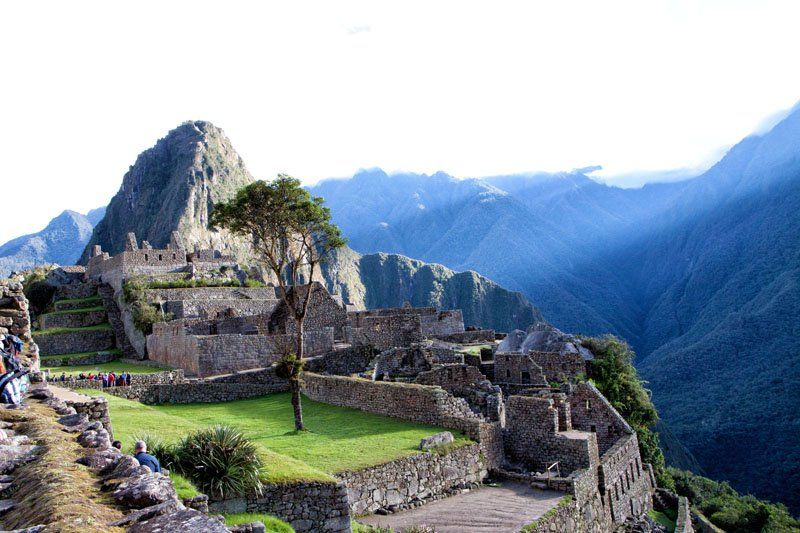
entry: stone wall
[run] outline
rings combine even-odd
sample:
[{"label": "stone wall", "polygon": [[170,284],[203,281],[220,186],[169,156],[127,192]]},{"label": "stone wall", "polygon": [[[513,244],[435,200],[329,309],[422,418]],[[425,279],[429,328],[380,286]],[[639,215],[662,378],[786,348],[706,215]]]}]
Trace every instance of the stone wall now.
[{"label": "stone wall", "polygon": [[110,349],[115,346],[114,333],[110,327],[106,329],[102,329],[78,331],[62,333],[42,334],[35,331],[33,335],[42,355],[55,355],[93,351],[100,351]]},{"label": "stone wall", "polygon": [[454,396],[465,399],[473,410],[482,414],[487,420],[496,421],[505,421],[505,408],[502,393],[499,387],[491,384],[477,367],[464,364],[451,364],[437,367],[429,371],[420,372],[415,379],[415,383],[427,385],[435,385],[441,387]]},{"label": "stone wall", "polygon": [[120,358],[120,354],[116,352],[106,351],[100,351],[82,357],[64,358],[57,356],[50,356],[41,358],[42,364],[46,366],[50,365],[55,366],[95,365],[114,361]]},{"label": "stone wall", "polygon": [[532,351],[527,353],[531,359],[541,368],[547,382],[565,382],[581,374],[586,374],[586,362],[580,353],[567,352],[562,354],[558,352],[550,352]]},{"label": "stone wall", "polygon": [[[292,350],[297,341],[293,335],[247,335],[239,334],[191,335],[186,332],[187,324],[191,324],[193,319],[181,319],[165,323],[154,324],[153,333],[147,337],[147,351],[150,359],[173,367],[185,369],[188,374],[204,377],[269,366],[278,361],[287,350]],[[307,331],[304,335],[304,348],[307,356],[330,352],[333,347],[333,332],[332,327],[322,331]],[[204,321],[187,327],[195,329],[207,326]]]},{"label": "stone wall", "polygon": [[149,302],[154,303],[173,301],[196,301],[200,302],[214,300],[277,300],[277,295],[274,287],[227,287],[207,287],[159,289],[146,289],[145,293]]},{"label": "stone wall", "polygon": [[97,292],[97,283],[92,280],[87,282],[71,283],[57,286],[56,289],[55,298],[59,300],[68,299],[80,299],[95,296]]},{"label": "stone wall", "polygon": [[420,314],[420,319],[423,335],[428,336],[443,336],[460,333],[464,332],[464,324],[462,310],[444,310],[433,314]]},{"label": "stone wall", "polygon": [[621,524],[629,517],[639,517],[647,513],[652,507],[652,486],[649,474],[642,462],[640,457],[637,436],[633,434],[622,438],[600,458],[599,479],[600,490],[612,519],[614,523]]},{"label": "stone wall", "polygon": [[279,302],[277,299],[211,299],[205,300],[188,299],[184,300],[171,300],[163,303],[163,310],[167,313],[171,313],[175,318],[196,317],[203,317],[214,318],[221,314],[244,315],[268,315],[272,313]]},{"label": "stone wall", "polygon": [[139,392],[152,385],[179,383],[186,382],[183,369],[177,369],[147,374],[131,374],[131,386],[113,387],[102,388],[102,380],[75,379],[70,378],[63,382],[57,382],[58,386],[73,389],[101,389],[110,393],[117,391],[124,391],[117,394],[124,397],[133,398],[138,397]]},{"label": "stone wall", "polygon": [[102,397],[93,397],[89,400],[84,402],[78,402],[66,401],[67,405],[74,407],[77,413],[85,413],[88,417],[89,421],[100,421],[105,429],[108,431],[109,435],[113,435],[112,426],[109,415],[108,407],[108,403],[106,399]]},{"label": "stone wall", "polygon": [[[304,331],[311,331],[322,330],[328,328],[332,328],[335,338],[339,339],[343,338],[344,329],[347,324],[347,314],[340,297],[330,294],[320,282],[315,282],[311,284],[312,293],[304,322]],[[270,321],[269,332],[276,333],[294,334],[297,330],[296,323],[285,303],[281,300],[272,315]],[[290,288],[289,292],[297,290],[299,298],[305,298],[309,286],[305,285],[297,288]]]},{"label": "stone wall", "polygon": [[379,350],[384,350],[395,347],[408,346],[414,343],[422,342],[423,337],[419,315],[404,313],[403,314],[382,316],[383,315],[362,317],[359,321],[360,326],[347,325],[344,329],[344,337],[346,342],[355,345],[370,345]]},{"label": "stone wall", "polygon": [[[284,381],[280,383],[267,384],[245,383],[216,383],[212,382],[204,383],[182,383],[170,385],[152,385],[142,388],[137,397],[141,403],[153,405],[160,404],[214,403],[232,401],[262,396],[278,392],[288,391],[288,382]],[[105,389],[113,394],[126,395],[124,390],[117,391],[110,389]]]},{"label": "stone wall", "polygon": [[42,329],[57,328],[80,328],[98,325],[104,323],[107,319],[105,309],[93,311],[80,311],[80,310],[65,312],[57,312],[44,314],[39,317],[39,322]]},{"label": "stone wall", "polygon": [[596,433],[598,446],[601,455],[609,449],[622,437],[633,433],[632,429],[594,385],[590,383],[580,383],[573,386],[568,386],[564,388],[568,393],[571,410],[572,425],[574,429]]},{"label": "stone wall", "polygon": [[541,369],[533,360],[530,355],[514,352],[496,354],[494,364],[494,373],[495,383],[502,384],[530,385],[543,386],[548,384]]},{"label": "stone wall", "polygon": [[24,294],[22,283],[11,279],[0,279],[0,333],[14,335],[20,338],[25,345],[23,355],[28,358],[33,368],[38,368],[38,357],[39,349],[31,336],[31,324],[28,301]]},{"label": "stone wall", "polygon": [[444,494],[451,490],[471,487],[482,482],[488,474],[478,445],[468,445],[456,449],[442,455],[434,451],[415,455],[356,471],[339,473],[335,476],[346,484],[351,512],[355,515],[372,513],[380,509],[395,510],[417,502]]},{"label": "stone wall", "polygon": [[471,330],[469,331],[457,332],[444,335],[430,335],[442,341],[460,344],[493,343],[495,339],[495,330]]},{"label": "stone wall", "polygon": [[213,513],[266,513],[277,517],[289,523],[298,532],[350,533],[351,529],[347,490],[342,482],[291,482],[293,483],[264,484],[261,495],[210,502],[209,507]]},{"label": "stone wall", "polygon": [[439,387],[393,382],[376,382],[361,378],[323,375],[305,372],[302,374],[303,392],[313,400],[334,405],[354,408],[378,414],[446,428],[466,431],[473,439],[477,433],[481,418],[473,413],[464,399],[454,397]]},{"label": "stone wall", "polygon": [[552,398],[513,396],[509,400],[506,413],[506,452],[510,459],[520,463],[530,470],[544,472],[552,463],[559,462],[562,475],[581,469],[596,468],[599,463],[599,457],[596,438],[593,434],[577,431],[559,431],[558,411]]},{"label": "stone wall", "polygon": [[377,350],[370,346],[355,346],[330,352],[326,354],[306,360],[305,368],[311,372],[332,374],[335,375],[349,375],[364,372],[377,354]]},{"label": "stone wall", "polygon": [[304,371],[302,378],[303,392],[313,400],[425,424],[462,431],[472,439],[479,442],[487,470],[498,470],[505,460],[501,422],[489,422],[472,412],[464,399],[455,397],[439,387],[395,382],[377,382],[361,378],[323,375]]},{"label": "stone wall", "polygon": [[693,533],[694,530],[691,518],[690,507],[688,499],[681,495],[678,500],[678,512],[676,522],[675,533]]}]

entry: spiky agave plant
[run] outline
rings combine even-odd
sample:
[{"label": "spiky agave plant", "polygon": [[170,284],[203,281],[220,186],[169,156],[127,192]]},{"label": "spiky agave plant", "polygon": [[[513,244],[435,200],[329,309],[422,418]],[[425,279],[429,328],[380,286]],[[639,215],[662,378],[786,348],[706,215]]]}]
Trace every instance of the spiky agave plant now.
[{"label": "spiky agave plant", "polygon": [[181,473],[187,477],[203,492],[213,497],[225,498],[261,492],[261,475],[262,465],[257,446],[246,438],[238,429],[223,425],[218,425],[213,427],[192,433],[183,438],[176,448],[177,466]]}]

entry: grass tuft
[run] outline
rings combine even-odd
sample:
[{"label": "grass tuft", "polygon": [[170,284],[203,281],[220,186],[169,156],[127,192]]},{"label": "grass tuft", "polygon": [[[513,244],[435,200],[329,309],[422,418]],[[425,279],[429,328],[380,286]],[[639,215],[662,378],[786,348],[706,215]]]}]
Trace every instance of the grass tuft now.
[{"label": "grass tuft", "polygon": [[233,526],[246,524],[258,521],[264,523],[267,533],[294,533],[294,529],[287,523],[277,518],[267,514],[249,513],[239,513],[235,514],[224,514],[226,526]]}]

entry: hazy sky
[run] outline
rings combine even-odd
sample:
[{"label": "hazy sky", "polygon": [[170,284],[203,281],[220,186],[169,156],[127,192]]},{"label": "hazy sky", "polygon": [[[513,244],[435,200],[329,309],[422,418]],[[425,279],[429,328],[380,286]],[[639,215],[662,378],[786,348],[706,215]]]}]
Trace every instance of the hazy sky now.
[{"label": "hazy sky", "polygon": [[0,169],[5,205],[0,241],[39,229],[66,207],[83,212],[108,202],[135,156],[185,119],[206,119],[224,128],[254,175],[265,179],[284,171],[310,182],[329,176],[346,176],[363,167],[472,176],[539,170],[563,170],[599,164],[607,178],[661,170],[706,167],[728,147],[800,98],[800,70],[798,66],[800,2],[778,1],[482,2],[188,2],[4,1],[0,6],[0,145],[3,157]]}]

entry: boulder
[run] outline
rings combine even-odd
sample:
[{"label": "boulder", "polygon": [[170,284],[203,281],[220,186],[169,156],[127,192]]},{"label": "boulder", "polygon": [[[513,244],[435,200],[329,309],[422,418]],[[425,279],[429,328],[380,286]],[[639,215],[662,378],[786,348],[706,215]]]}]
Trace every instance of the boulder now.
[{"label": "boulder", "polygon": [[427,450],[446,444],[454,442],[454,438],[451,432],[446,431],[422,438],[419,447],[420,450]]},{"label": "boulder", "polygon": [[151,473],[130,478],[119,484],[113,492],[112,495],[117,502],[127,507],[134,508],[142,508],[158,504],[169,501],[177,501],[177,495],[173,486],[169,478],[158,473]]},{"label": "boulder", "polygon": [[81,446],[89,448],[89,447],[102,449],[109,448],[111,445],[110,437],[108,433],[105,429],[99,429],[97,430],[91,429],[83,432],[78,436],[77,441]]},{"label": "boulder", "polygon": [[117,465],[123,455],[120,451],[115,448],[111,447],[96,452],[85,455],[77,459],[77,462],[86,466],[101,474],[109,471]]},{"label": "boulder", "polygon": [[202,513],[193,509],[185,509],[174,513],[161,515],[146,521],[136,524],[129,528],[129,533],[171,533],[181,531],[194,531],[208,533],[226,533],[229,531],[219,519],[205,515]]},{"label": "boulder", "polygon": [[19,466],[28,462],[34,459],[40,447],[33,445],[0,445],[0,474],[7,474],[11,472]]},{"label": "boulder", "polygon": [[175,500],[168,500],[168,501],[133,511],[122,518],[109,524],[109,526],[116,527],[123,527],[145,521],[164,514],[174,513],[183,510],[184,506]]}]

